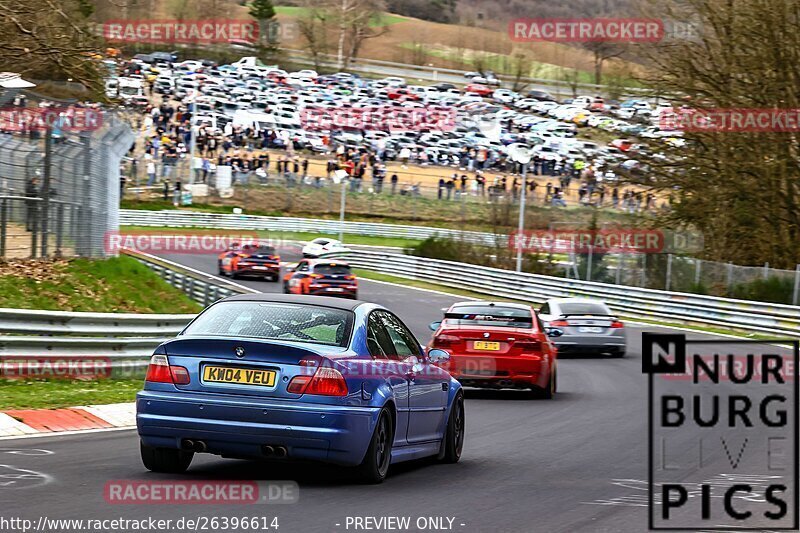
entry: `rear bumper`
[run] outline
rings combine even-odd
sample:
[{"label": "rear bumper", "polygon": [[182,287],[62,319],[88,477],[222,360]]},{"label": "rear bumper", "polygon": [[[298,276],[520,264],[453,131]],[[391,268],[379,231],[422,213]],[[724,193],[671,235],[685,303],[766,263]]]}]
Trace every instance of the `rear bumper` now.
[{"label": "rear bumper", "polygon": [[278,276],[280,272],[280,265],[258,265],[264,268],[257,268],[248,266],[242,267],[238,267],[234,272],[239,275],[257,275],[262,276],[267,275],[274,276]]},{"label": "rear bumper", "polygon": [[499,356],[493,357],[452,354],[447,365],[442,367],[463,385],[471,386],[502,387],[528,387],[532,386],[545,387],[549,384],[550,364],[541,358],[535,358],[531,356]]},{"label": "rear bumper", "polygon": [[290,458],[317,460],[343,465],[359,465],[363,459],[380,412],[380,408],[339,406],[260,399],[223,399],[211,394],[193,394],[152,391],[142,391],[137,394],[136,407],[137,430],[143,442],[151,447],[179,448],[182,439],[203,440],[210,454],[260,458],[262,445],[285,446]]},{"label": "rear bumper", "polygon": [[356,298],[357,294],[357,289],[352,289],[344,287],[312,287],[309,288],[309,294],[313,295],[324,296],[352,298]]},{"label": "rear bumper", "polygon": [[624,334],[620,335],[565,335],[554,340],[560,354],[577,353],[592,353],[617,352],[621,350],[625,350],[626,342]]}]

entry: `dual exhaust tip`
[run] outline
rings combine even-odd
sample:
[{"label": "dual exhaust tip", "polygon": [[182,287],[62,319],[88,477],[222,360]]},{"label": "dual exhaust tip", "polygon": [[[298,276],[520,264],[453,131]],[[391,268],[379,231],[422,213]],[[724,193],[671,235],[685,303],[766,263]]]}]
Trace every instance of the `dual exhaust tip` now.
[{"label": "dual exhaust tip", "polygon": [[190,451],[198,453],[202,453],[207,451],[207,446],[205,442],[200,440],[183,439],[181,442],[181,448],[185,451]]},{"label": "dual exhaust tip", "polygon": [[[201,440],[183,439],[181,442],[181,449],[185,451],[189,451],[197,453],[202,453],[207,451],[207,446],[205,442]],[[288,457],[288,449],[284,446],[279,446],[266,445],[262,446],[262,454],[267,457],[284,458]]]},{"label": "dual exhaust tip", "polygon": [[286,458],[288,455],[288,451],[286,447],[282,446],[277,446],[266,445],[262,446],[262,454],[269,457],[282,458]]}]

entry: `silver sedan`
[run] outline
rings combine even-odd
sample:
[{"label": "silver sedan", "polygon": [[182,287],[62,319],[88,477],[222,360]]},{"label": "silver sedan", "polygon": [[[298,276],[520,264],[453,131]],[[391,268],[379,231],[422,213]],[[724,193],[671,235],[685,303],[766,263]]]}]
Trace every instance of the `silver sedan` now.
[{"label": "silver sedan", "polygon": [[556,328],[563,331],[563,335],[553,339],[558,348],[559,355],[568,354],[606,354],[616,357],[624,357],[626,349],[626,338],[624,325],[602,301],[582,298],[558,298],[547,300],[537,313],[546,327]]}]

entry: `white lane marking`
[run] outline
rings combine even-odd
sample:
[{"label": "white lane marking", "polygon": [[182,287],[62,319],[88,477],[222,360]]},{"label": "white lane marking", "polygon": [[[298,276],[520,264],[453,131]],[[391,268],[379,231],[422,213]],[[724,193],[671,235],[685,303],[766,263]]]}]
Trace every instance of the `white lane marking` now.
[{"label": "white lane marking", "polygon": [[[8,465],[0,464],[0,489],[24,489],[49,484],[55,479],[47,474],[31,470],[23,469]],[[25,485],[17,484],[21,482],[29,482]]]},{"label": "white lane marking", "polygon": [[55,453],[49,450],[39,449],[27,449],[5,448],[0,448],[0,453],[4,453],[18,455],[32,456],[51,455]]}]

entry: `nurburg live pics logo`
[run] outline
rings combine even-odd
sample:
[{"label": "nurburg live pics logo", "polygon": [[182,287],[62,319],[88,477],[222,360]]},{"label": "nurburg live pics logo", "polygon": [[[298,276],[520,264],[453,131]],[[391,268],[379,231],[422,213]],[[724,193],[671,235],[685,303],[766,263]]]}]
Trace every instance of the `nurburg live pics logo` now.
[{"label": "nurburg live pics logo", "polygon": [[650,530],[729,531],[797,530],[800,523],[798,500],[798,437],[798,365],[800,341],[781,339],[759,340],[686,340],[685,335],[642,333],[642,371],[648,375],[648,523]]}]

